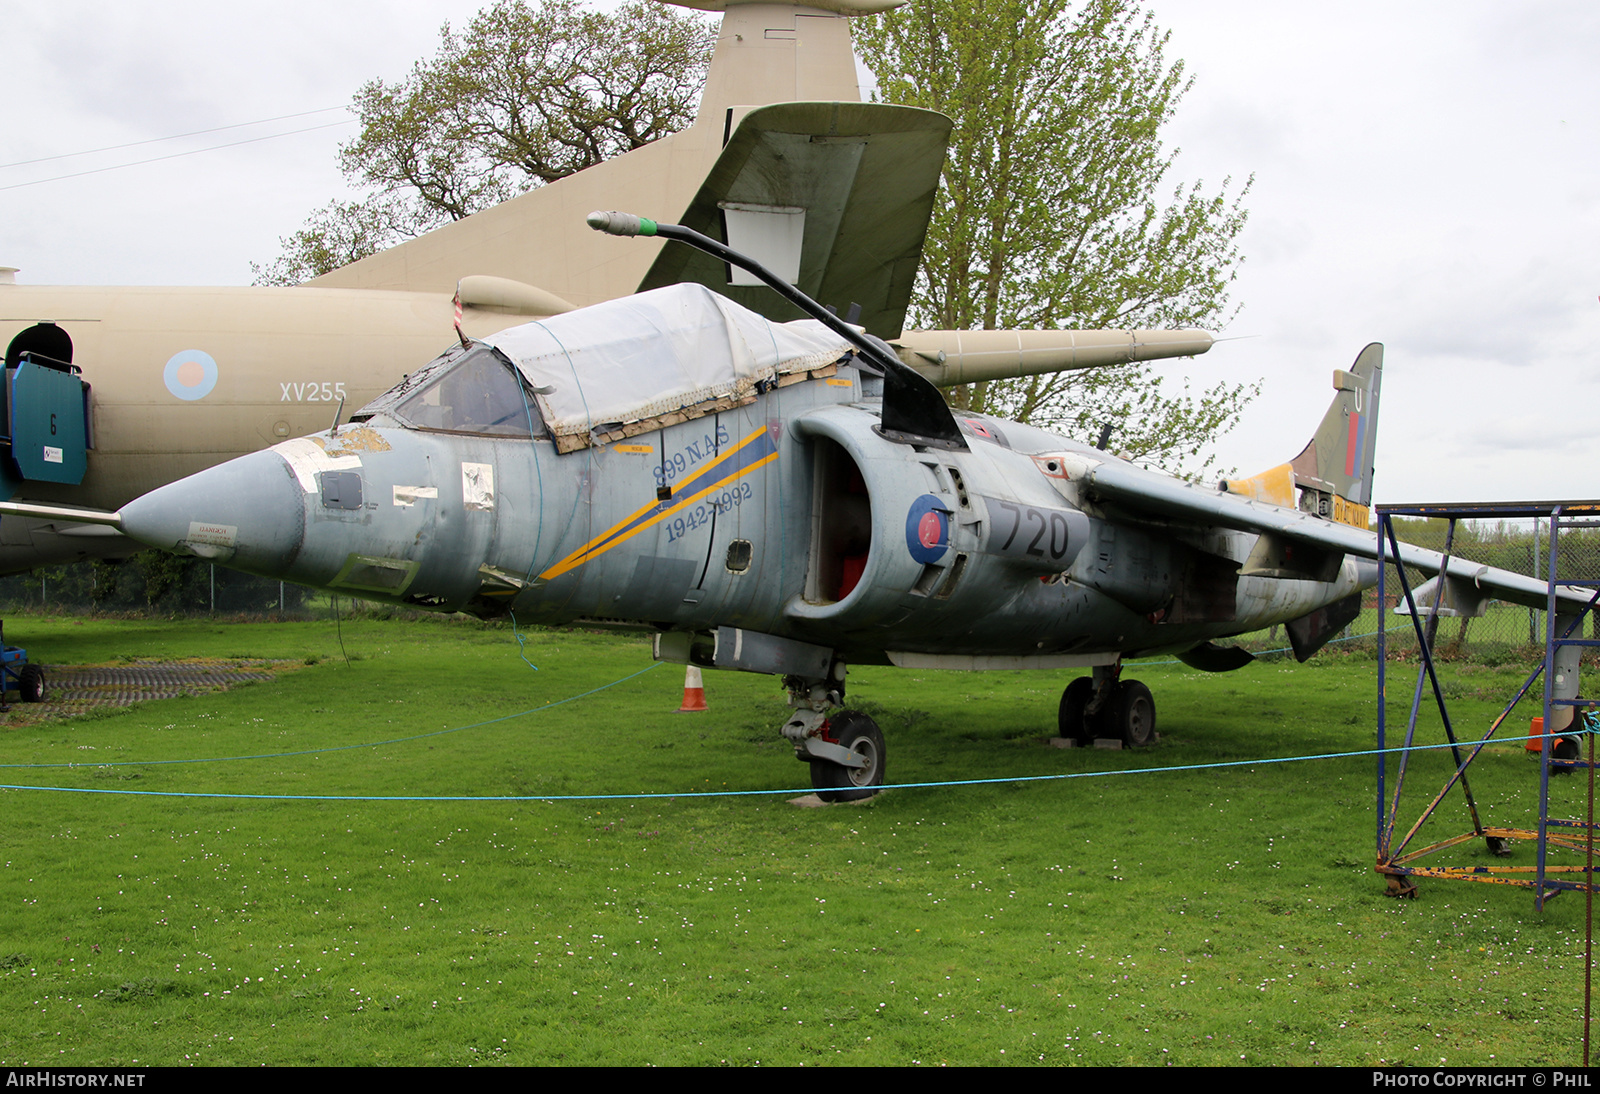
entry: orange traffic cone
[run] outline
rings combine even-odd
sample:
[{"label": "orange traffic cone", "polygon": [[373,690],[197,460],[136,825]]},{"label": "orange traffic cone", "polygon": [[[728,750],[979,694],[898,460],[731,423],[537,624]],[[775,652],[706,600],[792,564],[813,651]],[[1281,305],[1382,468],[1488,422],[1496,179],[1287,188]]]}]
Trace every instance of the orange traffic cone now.
[{"label": "orange traffic cone", "polygon": [[677,713],[707,711],[701,670],[697,666],[687,665],[683,701]]}]

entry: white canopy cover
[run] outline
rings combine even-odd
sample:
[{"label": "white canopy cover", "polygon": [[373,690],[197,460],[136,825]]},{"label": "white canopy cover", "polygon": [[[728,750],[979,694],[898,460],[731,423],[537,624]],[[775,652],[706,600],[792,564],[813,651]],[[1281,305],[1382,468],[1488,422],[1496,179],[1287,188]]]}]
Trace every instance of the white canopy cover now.
[{"label": "white canopy cover", "polygon": [[755,394],[757,384],[783,374],[810,371],[837,362],[851,350],[848,342],[813,319],[776,324],[698,284],[678,284],[606,302],[508,329],[483,340],[510,356],[534,387],[553,389],[536,397],[547,426],[558,439],[584,437],[598,429],[650,420],[681,411],[692,417],[697,406],[729,398],[739,401]]}]

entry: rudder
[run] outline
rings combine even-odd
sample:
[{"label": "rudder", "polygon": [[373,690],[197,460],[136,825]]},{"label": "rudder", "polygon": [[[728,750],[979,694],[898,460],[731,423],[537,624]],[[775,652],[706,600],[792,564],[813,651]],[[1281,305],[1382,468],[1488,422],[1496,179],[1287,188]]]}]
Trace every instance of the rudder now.
[{"label": "rudder", "polygon": [[1366,529],[1369,523],[1383,357],[1383,345],[1377,342],[1364,347],[1349,370],[1335,370],[1333,380],[1336,395],[1308,445],[1289,462],[1249,478],[1223,481],[1227,491],[1288,507],[1294,507],[1333,521]]}]

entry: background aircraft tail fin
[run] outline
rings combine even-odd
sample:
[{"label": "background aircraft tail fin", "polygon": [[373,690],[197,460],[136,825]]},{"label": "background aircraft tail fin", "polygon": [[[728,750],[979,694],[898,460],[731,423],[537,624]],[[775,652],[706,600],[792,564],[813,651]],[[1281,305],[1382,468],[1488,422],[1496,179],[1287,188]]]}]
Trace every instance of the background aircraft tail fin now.
[{"label": "background aircraft tail fin", "polygon": [[1280,505],[1299,508],[1337,522],[1364,528],[1368,527],[1382,373],[1383,345],[1374,342],[1363,349],[1349,370],[1335,370],[1333,381],[1336,395],[1310,442],[1293,460],[1250,478],[1224,481],[1228,492],[1242,494]]}]

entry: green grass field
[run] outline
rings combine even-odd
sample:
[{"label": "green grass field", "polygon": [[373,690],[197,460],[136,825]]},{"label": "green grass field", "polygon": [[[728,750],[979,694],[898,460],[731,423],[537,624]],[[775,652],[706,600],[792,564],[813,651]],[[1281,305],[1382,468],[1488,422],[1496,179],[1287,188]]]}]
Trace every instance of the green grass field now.
[{"label": "green grass field", "polygon": [[[1572,1064],[1581,1060],[1583,900],[1566,895],[1537,914],[1525,889],[1425,881],[1418,901],[1391,901],[1372,870],[1374,761],[1368,757],[1189,771],[1163,768],[1373,747],[1376,662],[1359,656],[1267,663],[1212,677],[1170,664],[1129,669],[1155,692],[1162,744],[1138,754],[1047,747],[1066,673],[960,674],[865,668],[851,672],[852,703],[875,714],[888,736],[890,782],[1007,779],[984,785],[892,790],[868,805],[799,809],[784,796],[508,801],[358,800],[377,797],[606,795],[804,788],[807,771],[778,740],[782,692],[772,678],[708,672],[709,714],[677,715],[682,673],[669,665],[554,709],[462,729],[593,690],[650,665],[643,639],[534,631],[524,665],[510,631],[454,622],[345,621],[346,664],[331,623],[140,622],[13,617],[7,635],[50,663],[209,655],[289,658],[306,665],[267,684],[65,721],[0,726],[0,783],[110,792],[0,791],[0,1060],[7,1064],[1157,1064]],[[1473,783],[1490,822],[1527,824],[1538,799],[1535,764],[1510,744],[1485,756]],[[1485,726],[1522,673],[1512,668],[1450,665],[1448,687],[1463,729]],[[1558,785],[1558,809],[1578,815],[1579,779]],[[1388,701],[1403,714],[1411,684],[1396,678]],[[1433,757],[1414,778],[1439,783],[1444,761]],[[160,762],[263,754],[267,759]]]}]

